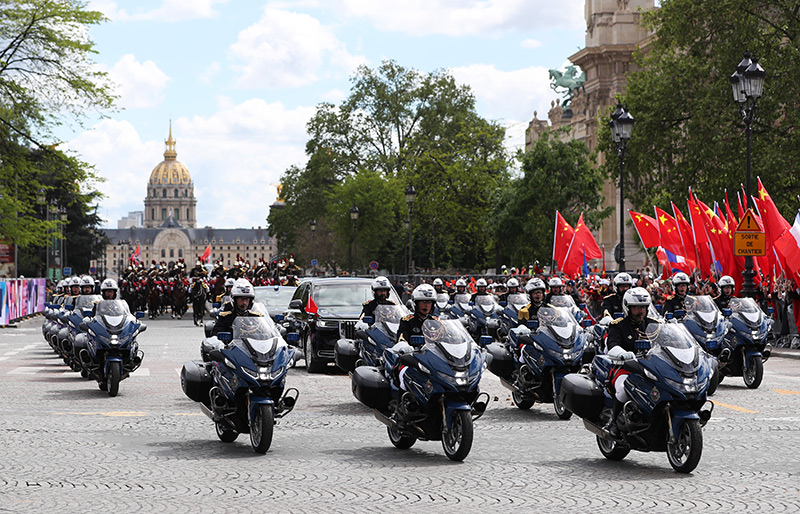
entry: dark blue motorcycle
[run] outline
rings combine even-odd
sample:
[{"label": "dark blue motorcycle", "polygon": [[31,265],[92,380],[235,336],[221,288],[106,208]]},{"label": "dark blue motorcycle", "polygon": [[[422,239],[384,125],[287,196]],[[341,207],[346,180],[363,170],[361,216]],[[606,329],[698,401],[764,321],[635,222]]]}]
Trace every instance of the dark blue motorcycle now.
[{"label": "dark blue motorcycle", "polygon": [[499,324],[498,329],[498,338],[502,340],[507,338],[511,330],[519,325],[519,310],[531,303],[527,294],[524,293],[510,294],[505,301],[501,301],[500,304],[503,309],[498,315]]},{"label": "dark blue motorcycle", "polygon": [[[685,311],[677,311],[679,321],[683,324],[698,343],[707,353],[715,357],[713,361],[713,374],[708,393],[710,397],[716,390],[720,380],[719,367],[717,358],[721,352],[724,339],[727,335],[731,325],[724,317],[711,297],[707,295],[687,296],[684,300]],[[673,315],[669,312],[666,317],[668,321]]]},{"label": "dark blue motorcycle", "polygon": [[102,297],[98,295],[80,295],[73,297],[72,303],[66,305],[64,310],[60,317],[62,327],[57,334],[58,346],[58,351],[63,360],[73,371],[81,372],[81,364],[74,349],[75,340],[78,335],[86,331],[81,329],[81,325],[87,317],[91,316],[95,303],[101,301]]},{"label": "dark blue motorcycle", "polygon": [[[713,410],[713,403],[707,400],[706,393],[711,379],[712,367],[709,356],[703,351],[681,323],[652,323],[646,328],[645,339],[636,342],[638,358],[622,361],[603,354],[595,357],[590,374],[568,374],[562,382],[560,396],[566,407],[584,420],[585,427],[595,435],[601,453],[609,460],[622,460],[632,451],[666,451],[671,466],[678,472],[688,473],[695,469],[702,455],[703,440],[701,428],[706,424]],[[619,368],[628,373],[624,388],[629,397],[615,423],[619,431],[616,435],[607,429],[613,411],[614,389],[610,382],[611,371]]]},{"label": "dark blue motorcycle", "polygon": [[470,304],[471,300],[471,295],[467,293],[456,293],[449,301],[449,305],[444,307],[444,311],[446,314],[448,319],[465,319],[472,308]]},{"label": "dark blue motorcycle", "polygon": [[539,308],[537,319],[529,322],[534,331],[518,329],[512,330],[509,344],[494,343],[486,347],[493,357],[488,369],[500,378],[502,385],[511,390],[514,403],[518,408],[525,410],[530,409],[536,402],[553,403],[555,412],[560,419],[569,419],[573,413],[563,405],[558,395],[563,377],[569,373],[575,373],[580,369],[586,345],[586,336],[577,322],[575,315],[564,307],[547,307]]},{"label": "dark blue motorcycle", "polygon": [[498,314],[503,310],[500,306],[493,295],[487,294],[476,296],[471,308],[467,313],[467,330],[472,335],[474,340],[477,342],[481,336],[488,335],[493,337],[497,337],[497,330],[499,326]]},{"label": "dark blue motorcycle", "polygon": [[[441,440],[444,451],[448,458],[460,462],[470,453],[473,440],[473,422],[484,413],[489,399],[488,394],[479,392],[479,383],[485,364],[485,355],[458,320],[428,320],[423,323],[421,336],[412,336],[412,343],[418,347],[399,344],[384,353],[385,367],[360,366],[351,374],[353,393],[360,402],[373,409],[377,419],[386,425],[391,444],[400,449],[410,448],[418,440]],[[401,377],[392,376],[401,365],[405,367]],[[404,381],[405,389],[398,387],[398,380]]]},{"label": "dark blue motorcycle", "polygon": [[763,378],[763,364],[769,357],[771,353],[771,346],[766,341],[773,323],[772,319],[763,313],[753,298],[731,298],[728,310],[724,309],[723,314],[728,316],[731,327],[727,336],[723,341],[721,350],[719,354],[720,383],[725,376],[742,376],[745,384],[749,388],[754,389],[759,387]]},{"label": "dark blue motorcycle", "polygon": [[383,367],[383,357],[384,351],[393,346],[397,338],[397,332],[401,318],[409,314],[407,309],[399,305],[379,305],[375,308],[374,317],[364,317],[361,321],[362,326],[356,325],[356,339],[339,339],[334,347],[335,361],[338,367],[347,372],[353,371],[360,365]]},{"label": "dark blue motorcycle", "polygon": [[87,377],[96,379],[100,389],[107,392],[110,397],[117,396],[119,389],[119,384],[141,365],[144,354],[138,347],[137,336],[148,328],[137,319],[145,316],[143,312],[137,312],[135,316],[131,315],[127,303],[121,300],[102,300],[97,303],[94,318],[81,322],[79,328],[84,332],[75,338],[74,347],[76,357],[80,362]]},{"label": "dark blue motorcycle", "polygon": [[232,333],[222,332],[216,336],[225,346],[207,352],[212,362],[192,361],[184,364],[181,374],[181,383],[184,393],[194,401],[199,402],[201,411],[215,423],[217,435],[222,442],[234,442],[240,433],[249,433],[252,448],[257,453],[266,453],[271,445],[275,420],[284,416],[293,410],[299,395],[298,389],[290,388],[284,392],[286,374],[291,365],[295,349],[288,346],[269,316],[239,317],[233,321]]}]

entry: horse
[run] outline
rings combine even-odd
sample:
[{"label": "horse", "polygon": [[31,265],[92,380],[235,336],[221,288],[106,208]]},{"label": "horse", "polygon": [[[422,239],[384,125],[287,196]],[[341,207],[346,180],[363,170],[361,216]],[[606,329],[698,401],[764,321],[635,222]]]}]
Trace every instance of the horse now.
[{"label": "horse", "polygon": [[159,315],[161,306],[161,293],[160,289],[154,281],[150,281],[147,286],[146,294],[148,311],[150,319],[154,319]]},{"label": "horse", "polygon": [[[584,71],[577,77],[577,69],[573,66],[567,66],[565,73],[555,69],[549,69],[549,77],[552,82],[551,89],[560,94],[564,94],[568,97],[564,101],[562,106],[566,107],[575,96],[578,90],[585,92],[584,84],[586,80],[586,76]],[[559,88],[563,88],[567,91],[559,91]]]},{"label": "horse", "polygon": [[178,279],[173,285],[171,299],[172,297],[172,318],[181,319],[183,314],[185,314],[188,309],[188,294],[182,280]]},{"label": "horse", "polygon": [[201,325],[205,311],[205,304],[207,297],[206,287],[202,280],[197,280],[191,285],[190,296],[192,300],[193,316],[194,325]]}]

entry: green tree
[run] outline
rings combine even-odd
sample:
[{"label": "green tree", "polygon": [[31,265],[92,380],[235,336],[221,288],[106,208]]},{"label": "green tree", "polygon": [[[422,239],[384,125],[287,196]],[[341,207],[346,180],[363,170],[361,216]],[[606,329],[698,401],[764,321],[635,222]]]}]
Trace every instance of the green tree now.
[{"label": "green tree", "polygon": [[[753,52],[767,71],[764,93],[758,104],[752,139],[752,194],[755,194],[755,177],[759,175],[784,215],[792,216],[797,205],[795,197],[800,189],[800,136],[798,132],[800,85],[796,78],[800,63],[800,13],[795,0],[670,0],[645,15],[645,23],[657,34],[651,44],[635,57],[638,71],[629,74],[627,90],[622,99],[636,120],[633,136],[629,144],[626,163],[626,194],[636,207],[668,206],[670,199],[682,204],[690,186],[702,198],[719,201],[725,188],[735,191],[746,181],[746,142],[743,123],[733,102],[729,78],[745,51]],[[605,124],[602,148],[609,155],[614,155]],[[610,177],[617,177],[615,159],[608,159]]]},{"label": "green tree", "polygon": [[590,228],[595,228],[614,210],[609,207],[602,209],[603,197],[601,193],[604,175],[596,166],[584,142],[573,139],[563,143],[555,132],[546,131],[535,143],[531,150],[517,155],[521,162],[521,176],[510,180],[495,192],[494,207],[490,224],[497,232],[497,239],[502,242],[501,252],[507,262],[528,263],[538,260],[544,265],[549,264],[552,256],[555,217],[557,209],[571,225],[575,225],[580,214],[584,212],[584,220]]}]

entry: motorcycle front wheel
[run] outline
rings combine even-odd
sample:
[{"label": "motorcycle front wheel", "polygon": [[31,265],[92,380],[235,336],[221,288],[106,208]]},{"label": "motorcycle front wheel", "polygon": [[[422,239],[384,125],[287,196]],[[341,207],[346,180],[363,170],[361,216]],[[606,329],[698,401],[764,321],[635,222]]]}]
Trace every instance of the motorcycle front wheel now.
[{"label": "motorcycle front wheel", "polygon": [[264,404],[260,404],[255,408],[253,419],[251,420],[250,433],[251,446],[256,453],[266,453],[271,445],[274,426],[274,414],[272,405]]},{"label": "motorcycle front wheel", "polygon": [[559,419],[563,420],[567,420],[571,418],[572,412],[568,410],[559,397],[558,391],[557,384],[555,380],[553,380],[553,403],[555,412]]},{"label": "motorcycle front wheel", "polygon": [[453,413],[450,430],[448,430],[445,423],[442,431],[442,444],[444,451],[448,458],[454,461],[463,461],[470,452],[473,440],[473,425],[471,413],[465,410],[458,410]]},{"label": "motorcycle front wheel", "polygon": [[751,389],[755,389],[759,387],[763,378],[763,361],[761,355],[756,355],[751,358],[744,368],[743,375],[744,382],[747,387]]},{"label": "motorcycle front wheel", "polygon": [[698,420],[688,420],[681,424],[678,434],[675,434],[675,442],[667,444],[667,454],[669,462],[675,471],[682,473],[689,473],[695,469],[699,462],[702,454],[703,441],[701,428]]},{"label": "motorcycle front wheel", "polygon": [[114,397],[118,394],[121,372],[121,362],[113,362],[109,365],[108,388],[108,394],[110,397]]}]

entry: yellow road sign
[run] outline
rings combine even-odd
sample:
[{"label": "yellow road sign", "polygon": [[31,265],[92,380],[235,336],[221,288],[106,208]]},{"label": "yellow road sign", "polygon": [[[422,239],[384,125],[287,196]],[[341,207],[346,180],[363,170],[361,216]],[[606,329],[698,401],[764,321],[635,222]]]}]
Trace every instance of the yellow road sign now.
[{"label": "yellow road sign", "polygon": [[766,235],[762,232],[736,232],[734,235],[734,256],[766,256]]}]

